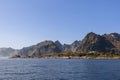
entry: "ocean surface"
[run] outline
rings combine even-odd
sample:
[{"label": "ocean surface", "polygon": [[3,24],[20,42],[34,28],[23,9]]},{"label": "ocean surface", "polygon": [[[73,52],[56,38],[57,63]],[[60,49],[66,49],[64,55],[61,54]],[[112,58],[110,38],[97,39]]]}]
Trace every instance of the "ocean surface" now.
[{"label": "ocean surface", "polygon": [[0,59],[0,80],[120,80],[120,60],[104,60],[86,59]]}]

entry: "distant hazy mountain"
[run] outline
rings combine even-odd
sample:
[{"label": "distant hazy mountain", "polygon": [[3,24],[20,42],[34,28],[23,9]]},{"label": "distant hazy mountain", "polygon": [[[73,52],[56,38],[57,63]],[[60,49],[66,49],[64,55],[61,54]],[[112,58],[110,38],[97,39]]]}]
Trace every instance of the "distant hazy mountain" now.
[{"label": "distant hazy mountain", "polygon": [[15,55],[20,51],[15,49],[9,48],[0,48],[0,57],[6,57]]},{"label": "distant hazy mountain", "polygon": [[34,50],[35,50],[37,46],[36,45],[32,45],[34,46],[25,47],[21,49],[20,50],[18,53],[18,55],[23,56],[31,56],[32,55]]}]

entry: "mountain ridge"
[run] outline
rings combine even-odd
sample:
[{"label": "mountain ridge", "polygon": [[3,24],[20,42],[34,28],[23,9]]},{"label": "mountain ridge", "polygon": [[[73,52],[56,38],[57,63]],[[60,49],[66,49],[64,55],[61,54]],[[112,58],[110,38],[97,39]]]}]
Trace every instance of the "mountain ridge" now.
[{"label": "mountain ridge", "polygon": [[[115,53],[119,54],[120,52],[120,34],[118,33],[113,33],[100,35],[93,32],[91,32],[87,34],[83,39],[84,40],[75,40],[73,43],[69,44],[60,44],[62,43],[58,40],[56,41],[46,40],[41,42],[35,45],[30,46],[26,47],[21,48],[23,49],[17,50],[13,49],[12,53],[10,54],[11,56],[13,52],[14,54],[12,55],[16,55],[16,54],[23,57],[30,56],[42,56],[52,54],[58,54],[66,52],[79,53],[97,53],[95,52],[104,53],[112,53],[116,54]],[[8,49],[2,50],[4,49],[0,48],[0,56],[4,54],[7,54],[8,56],[9,51]]]}]

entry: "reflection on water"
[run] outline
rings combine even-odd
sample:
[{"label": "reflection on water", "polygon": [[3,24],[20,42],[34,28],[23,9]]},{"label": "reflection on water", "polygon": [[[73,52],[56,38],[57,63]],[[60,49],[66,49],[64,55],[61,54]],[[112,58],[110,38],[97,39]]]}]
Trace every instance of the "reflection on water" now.
[{"label": "reflection on water", "polygon": [[90,59],[92,60],[86,59],[1,59],[0,62],[0,80],[120,80],[120,75],[119,77],[120,71],[120,61],[118,60],[98,60]]}]

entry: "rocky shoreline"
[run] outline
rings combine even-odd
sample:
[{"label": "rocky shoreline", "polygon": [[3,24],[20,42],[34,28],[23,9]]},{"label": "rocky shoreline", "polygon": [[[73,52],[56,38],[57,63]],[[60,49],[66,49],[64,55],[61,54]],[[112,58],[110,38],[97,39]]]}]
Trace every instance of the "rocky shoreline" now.
[{"label": "rocky shoreline", "polygon": [[120,59],[120,57],[42,57],[40,58],[45,58],[50,59],[48,58],[52,59],[50,58],[55,59]]},{"label": "rocky shoreline", "polygon": [[38,58],[51,59],[120,59],[120,56],[110,57],[100,57],[102,56],[96,57],[90,57],[84,56],[80,57],[76,56],[62,56],[64,57],[53,56],[50,57],[46,56],[40,57],[42,56],[38,57],[10,57],[13,58]]}]

